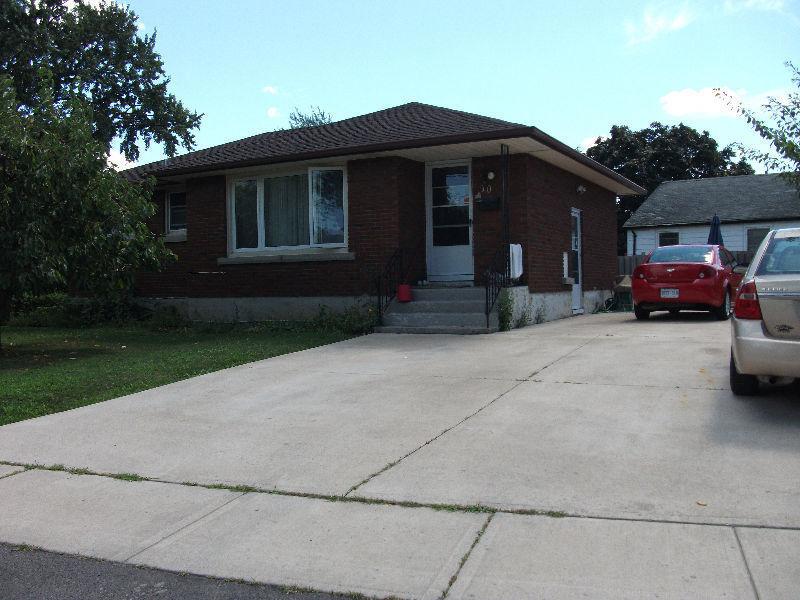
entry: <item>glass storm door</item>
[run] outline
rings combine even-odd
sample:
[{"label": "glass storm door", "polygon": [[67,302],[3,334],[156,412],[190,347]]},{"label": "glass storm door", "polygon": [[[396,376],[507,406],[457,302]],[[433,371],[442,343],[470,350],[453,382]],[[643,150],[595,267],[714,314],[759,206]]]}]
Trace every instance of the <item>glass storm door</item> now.
[{"label": "glass storm door", "polygon": [[473,280],[474,274],[472,239],[472,205],[469,163],[460,165],[432,166],[428,168],[428,280],[433,281],[454,281]]},{"label": "glass storm door", "polygon": [[582,266],[582,215],[580,210],[572,208],[571,213],[571,246],[569,256],[570,275],[573,279],[572,290],[572,312],[575,314],[583,312],[583,304],[582,281],[583,277]]}]

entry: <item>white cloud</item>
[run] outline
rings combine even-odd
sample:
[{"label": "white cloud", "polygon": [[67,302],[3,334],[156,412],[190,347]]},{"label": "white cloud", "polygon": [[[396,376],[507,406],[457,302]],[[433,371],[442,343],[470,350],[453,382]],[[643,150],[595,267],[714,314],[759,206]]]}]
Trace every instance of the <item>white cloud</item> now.
[{"label": "white cloud", "polygon": [[124,170],[136,166],[135,162],[128,161],[121,152],[114,148],[112,148],[109,153],[107,160],[108,164],[118,171]]},{"label": "white cloud", "polygon": [[262,92],[271,95],[277,95],[278,91],[277,87],[271,85],[267,85],[262,88]]},{"label": "white cloud", "polygon": [[585,151],[592,147],[596,145],[598,140],[602,140],[607,139],[603,136],[592,136],[585,138],[580,142],[579,147],[581,150]]},{"label": "white cloud", "polygon": [[628,45],[635,45],[651,41],[663,33],[679,30],[687,26],[694,19],[688,8],[684,5],[676,10],[664,8],[657,9],[650,6],[645,8],[642,18],[636,22],[629,20],[625,22],[625,28],[628,38]]},{"label": "white cloud", "polygon": [[725,0],[724,5],[725,12],[738,12],[748,10],[781,11],[785,8],[785,4],[784,0]]},{"label": "white cloud", "polygon": [[[716,96],[714,88],[708,87],[697,90],[689,88],[669,92],[660,98],[662,109],[669,115],[678,117],[691,116],[716,117],[725,116],[736,116],[736,111],[726,103],[724,99]],[[722,89],[735,99],[741,98],[739,94],[727,88]]]},{"label": "white cloud", "polygon": [[760,113],[764,104],[772,97],[785,101],[788,97],[786,90],[779,89],[750,95],[746,90],[735,90],[725,87],[720,88],[734,104],[732,105],[723,98],[718,97],[713,88],[707,87],[697,90],[689,88],[669,92],[660,98],[662,109],[671,116],[680,117],[692,116],[712,118],[717,117],[735,117],[737,113],[735,106],[740,102],[745,108]]},{"label": "white cloud", "polygon": [[268,118],[276,118],[280,116],[280,112],[278,108],[274,106],[272,106],[267,109],[266,113]]}]

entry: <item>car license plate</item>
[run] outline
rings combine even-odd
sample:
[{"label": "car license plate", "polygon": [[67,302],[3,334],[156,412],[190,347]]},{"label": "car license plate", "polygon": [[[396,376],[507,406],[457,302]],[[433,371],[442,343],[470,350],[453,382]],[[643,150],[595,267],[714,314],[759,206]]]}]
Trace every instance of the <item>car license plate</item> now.
[{"label": "car license plate", "polygon": [[660,291],[660,298],[679,298],[679,290],[672,288],[662,288]]}]

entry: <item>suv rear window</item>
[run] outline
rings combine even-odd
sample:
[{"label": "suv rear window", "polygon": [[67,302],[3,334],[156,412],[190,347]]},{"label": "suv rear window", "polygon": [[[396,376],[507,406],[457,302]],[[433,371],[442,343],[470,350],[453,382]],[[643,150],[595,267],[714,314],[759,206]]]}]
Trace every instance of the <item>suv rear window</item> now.
[{"label": "suv rear window", "polygon": [[670,246],[659,248],[654,250],[648,262],[651,263],[703,263],[710,264],[713,259],[713,252],[711,247],[697,246]]},{"label": "suv rear window", "polygon": [[792,274],[800,274],[800,236],[788,237],[776,237],[770,241],[763,257],[757,271],[757,275]]}]

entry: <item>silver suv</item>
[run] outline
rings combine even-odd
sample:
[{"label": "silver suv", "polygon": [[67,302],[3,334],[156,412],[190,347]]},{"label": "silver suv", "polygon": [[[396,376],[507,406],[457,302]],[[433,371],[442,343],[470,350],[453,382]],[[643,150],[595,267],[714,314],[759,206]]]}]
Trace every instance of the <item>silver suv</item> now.
[{"label": "silver suv", "polygon": [[800,228],[772,230],[766,237],[758,249],[741,283],[736,297],[732,322],[732,348],[730,366],[730,386],[735,395],[752,395],[758,391],[759,381],[768,381],[772,383],[788,383],[795,378],[800,378]]}]

